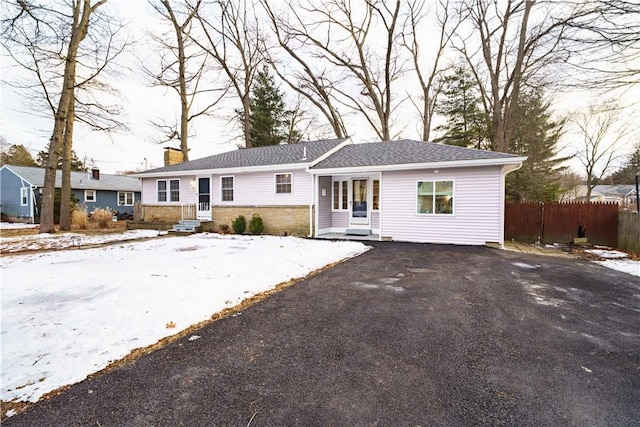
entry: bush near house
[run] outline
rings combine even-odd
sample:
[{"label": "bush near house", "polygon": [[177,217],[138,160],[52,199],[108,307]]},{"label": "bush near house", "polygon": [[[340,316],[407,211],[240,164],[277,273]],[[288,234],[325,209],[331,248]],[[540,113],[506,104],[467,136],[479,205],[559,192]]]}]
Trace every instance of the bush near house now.
[{"label": "bush near house", "polygon": [[240,215],[234,219],[231,225],[233,230],[237,234],[242,234],[245,232],[247,224],[246,219],[243,215]]},{"label": "bush near house", "polygon": [[219,232],[222,234],[229,234],[230,232],[230,226],[227,224],[221,224],[219,227]]},{"label": "bush near house", "polygon": [[253,214],[253,215],[249,223],[249,232],[252,234],[262,234],[264,231],[264,224],[262,218],[257,214]]}]

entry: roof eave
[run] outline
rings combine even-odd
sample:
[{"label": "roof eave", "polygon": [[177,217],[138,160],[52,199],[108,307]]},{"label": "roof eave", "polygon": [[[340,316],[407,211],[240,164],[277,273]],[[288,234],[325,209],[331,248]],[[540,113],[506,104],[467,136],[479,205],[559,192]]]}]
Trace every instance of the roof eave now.
[{"label": "roof eave", "polygon": [[308,169],[309,173],[316,175],[321,175],[350,172],[355,173],[392,171],[406,170],[425,169],[450,168],[459,167],[490,166],[513,165],[518,165],[525,161],[528,157],[509,157],[507,158],[484,159],[449,161],[414,163],[382,165],[364,166],[348,167]]},{"label": "roof eave", "polygon": [[275,171],[291,169],[306,169],[310,163],[306,162],[304,163],[288,163],[272,165],[223,168],[186,170],[182,171],[174,171],[143,172],[135,174],[136,177],[143,178],[163,177],[180,176],[226,174]]}]

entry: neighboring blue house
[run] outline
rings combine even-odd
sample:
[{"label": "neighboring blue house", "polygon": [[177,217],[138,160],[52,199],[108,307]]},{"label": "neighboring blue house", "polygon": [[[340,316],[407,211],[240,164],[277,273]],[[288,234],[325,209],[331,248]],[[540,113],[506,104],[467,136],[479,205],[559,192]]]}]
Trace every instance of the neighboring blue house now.
[{"label": "neighboring blue house", "polygon": [[[86,206],[89,212],[96,208],[109,208],[116,211],[120,214],[133,214],[134,202],[141,200],[141,183],[138,178],[121,175],[100,174],[99,170],[94,168],[89,172],[71,172],[71,180],[72,196],[78,200],[80,205]],[[3,217],[11,221],[35,223],[39,217],[38,208],[38,201],[41,195],[44,182],[45,169],[36,167],[29,167],[5,165],[0,168],[0,209]],[[56,177],[56,188],[61,188],[61,179],[62,173],[58,169]]]}]

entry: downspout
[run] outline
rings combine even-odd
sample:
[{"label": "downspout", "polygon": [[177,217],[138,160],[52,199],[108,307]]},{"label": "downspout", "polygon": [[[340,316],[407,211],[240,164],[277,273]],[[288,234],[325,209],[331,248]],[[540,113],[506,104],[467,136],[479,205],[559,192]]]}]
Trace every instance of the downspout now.
[{"label": "downspout", "polygon": [[382,196],[383,178],[383,173],[382,170],[379,174],[379,189],[378,187],[379,195],[378,193],[379,203],[378,209],[379,215],[379,241],[383,241],[383,200]]},{"label": "downspout", "polygon": [[37,188],[37,186],[31,184],[30,189],[31,194],[30,197],[31,198],[30,209],[31,223],[34,224],[35,222],[35,207],[37,202],[36,197],[35,191]]},{"label": "downspout", "polygon": [[[312,188],[311,203],[309,207],[309,232],[308,236],[309,238],[313,238],[313,225],[314,215],[313,208],[316,197],[317,179],[318,179],[317,175],[312,175]],[[316,214],[317,216],[317,211]]]},{"label": "downspout", "polygon": [[500,233],[500,248],[504,250],[504,242],[505,210],[505,206],[506,196],[505,198],[506,184],[505,186],[506,175],[512,172],[516,171],[522,167],[523,163],[516,165],[512,165],[513,167],[508,169],[507,166],[509,165],[503,165],[502,168],[503,171],[501,181],[501,217],[500,224],[501,222]]}]

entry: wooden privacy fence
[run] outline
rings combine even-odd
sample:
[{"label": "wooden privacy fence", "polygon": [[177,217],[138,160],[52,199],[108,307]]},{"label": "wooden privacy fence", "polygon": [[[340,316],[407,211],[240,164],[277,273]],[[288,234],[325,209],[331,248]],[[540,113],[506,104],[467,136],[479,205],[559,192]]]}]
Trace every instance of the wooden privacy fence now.
[{"label": "wooden privacy fence", "polygon": [[551,202],[507,202],[505,206],[505,239],[529,243],[571,243],[575,237],[579,237],[579,228],[583,228],[589,243],[617,247],[618,233],[618,207],[616,203],[601,202],[596,203],[576,202],[567,203]]},{"label": "wooden privacy fence", "polygon": [[635,253],[640,255],[640,213],[628,210],[620,210],[619,214],[618,237],[618,248],[622,250]]}]

